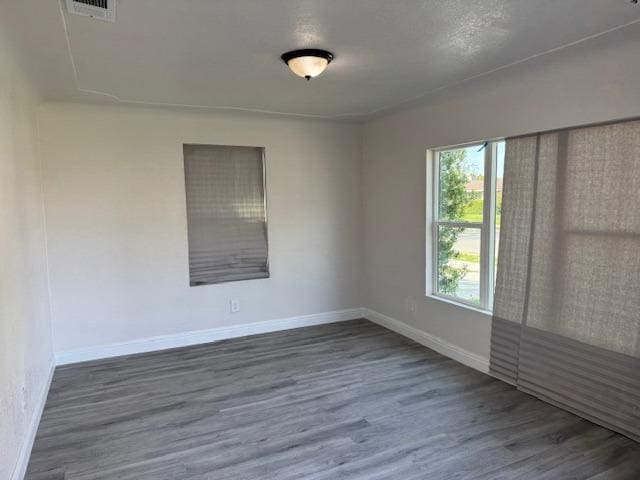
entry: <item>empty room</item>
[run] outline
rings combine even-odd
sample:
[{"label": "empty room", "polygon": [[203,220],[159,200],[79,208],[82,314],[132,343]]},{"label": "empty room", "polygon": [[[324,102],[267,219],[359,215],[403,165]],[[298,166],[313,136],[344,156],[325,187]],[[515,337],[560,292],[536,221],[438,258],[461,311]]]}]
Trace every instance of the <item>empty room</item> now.
[{"label": "empty room", "polygon": [[627,0],[0,0],[0,480],[640,480],[640,4]]}]

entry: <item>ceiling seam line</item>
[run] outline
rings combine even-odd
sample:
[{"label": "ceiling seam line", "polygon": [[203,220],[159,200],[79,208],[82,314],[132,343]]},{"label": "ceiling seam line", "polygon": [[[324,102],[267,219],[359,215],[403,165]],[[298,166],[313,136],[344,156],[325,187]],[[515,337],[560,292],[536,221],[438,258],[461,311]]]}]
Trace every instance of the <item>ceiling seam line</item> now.
[{"label": "ceiling seam line", "polygon": [[640,17],[634,20],[562,45],[495,68],[427,91],[423,93],[396,103],[366,112],[351,112],[333,115],[321,115],[285,112],[237,107],[203,105],[175,104],[163,102],[152,102],[120,99],[117,95],[106,92],[81,88],[79,84],[79,77],[71,47],[69,33],[62,4],[63,0],[59,0],[58,4],[67,46],[67,50],[73,71],[76,88],[79,92],[107,96],[122,104],[132,104],[165,107],[171,107],[194,108],[214,110],[227,110],[283,116],[293,116],[329,120],[338,118],[351,117],[357,120],[363,120],[367,117],[372,117],[380,113],[398,108],[402,109],[403,105],[425,99],[433,94],[497,72],[576,45],[633,25],[640,22]]},{"label": "ceiling seam line", "polygon": [[367,112],[365,115],[372,116],[387,110],[391,110],[404,104],[413,102],[429,96],[440,91],[445,90],[475,79],[490,75],[497,72],[535,59],[553,53],[608,34],[621,29],[631,26],[640,22],[640,17],[634,20],[588,36],[574,41],[521,59],[469,77],[435,88],[424,93],[407,99],[391,105]]}]

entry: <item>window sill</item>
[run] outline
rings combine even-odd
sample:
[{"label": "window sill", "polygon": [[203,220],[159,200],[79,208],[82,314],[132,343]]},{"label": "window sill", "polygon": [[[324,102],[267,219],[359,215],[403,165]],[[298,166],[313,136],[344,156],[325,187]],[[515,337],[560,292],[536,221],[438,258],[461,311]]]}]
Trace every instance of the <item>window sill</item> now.
[{"label": "window sill", "polygon": [[492,311],[483,309],[479,307],[477,307],[448,298],[432,294],[427,294],[426,297],[431,299],[461,308],[462,308],[478,313],[488,316],[492,316]]}]

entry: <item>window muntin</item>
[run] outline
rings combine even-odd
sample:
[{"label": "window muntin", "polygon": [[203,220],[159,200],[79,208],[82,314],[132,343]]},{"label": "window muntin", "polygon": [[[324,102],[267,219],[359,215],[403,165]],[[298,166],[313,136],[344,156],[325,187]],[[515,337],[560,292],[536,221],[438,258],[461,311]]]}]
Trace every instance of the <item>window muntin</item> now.
[{"label": "window muntin", "polygon": [[495,141],[472,145],[436,150],[433,157],[433,196],[431,213],[432,223],[432,280],[431,291],[433,295],[490,311],[495,281],[496,246],[499,235],[499,226],[504,158],[504,141]]}]

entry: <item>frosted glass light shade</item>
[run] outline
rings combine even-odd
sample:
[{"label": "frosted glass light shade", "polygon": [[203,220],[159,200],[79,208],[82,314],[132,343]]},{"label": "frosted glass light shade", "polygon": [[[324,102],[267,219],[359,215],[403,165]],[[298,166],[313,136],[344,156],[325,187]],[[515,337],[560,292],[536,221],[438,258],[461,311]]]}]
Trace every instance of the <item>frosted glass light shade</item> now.
[{"label": "frosted glass light shade", "polygon": [[286,63],[292,72],[297,75],[308,80],[321,74],[326,68],[333,58],[333,54],[325,50],[313,49],[304,49],[287,52],[281,56],[282,60]]},{"label": "frosted glass light shade", "polygon": [[292,59],[287,63],[292,72],[301,77],[306,78],[312,78],[322,73],[326,68],[328,64],[328,60],[324,58],[311,56],[303,56]]}]

